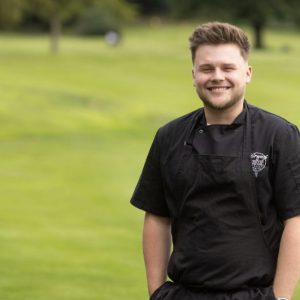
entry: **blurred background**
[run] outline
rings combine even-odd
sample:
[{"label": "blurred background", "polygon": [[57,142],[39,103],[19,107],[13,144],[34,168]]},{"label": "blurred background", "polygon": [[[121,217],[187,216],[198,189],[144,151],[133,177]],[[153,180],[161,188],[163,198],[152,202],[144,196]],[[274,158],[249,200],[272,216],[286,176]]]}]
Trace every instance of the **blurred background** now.
[{"label": "blurred background", "polygon": [[[92,300],[147,299],[141,244],[143,213],[130,206],[129,202],[156,130],[170,120],[200,107],[201,103],[192,87],[190,54],[188,47],[188,38],[197,25],[206,21],[228,21],[242,27],[250,36],[253,47],[250,61],[254,70],[253,82],[248,86],[247,97],[249,102],[286,118],[299,126],[300,99],[298,90],[300,74],[300,2],[296,0],[237,1],[205,0],[126,0],[0,0],[0,153],[1,157],[0,180],[0,244],[0,299],[9,300]],[[300,296],[299,288],[294,300]]]}]

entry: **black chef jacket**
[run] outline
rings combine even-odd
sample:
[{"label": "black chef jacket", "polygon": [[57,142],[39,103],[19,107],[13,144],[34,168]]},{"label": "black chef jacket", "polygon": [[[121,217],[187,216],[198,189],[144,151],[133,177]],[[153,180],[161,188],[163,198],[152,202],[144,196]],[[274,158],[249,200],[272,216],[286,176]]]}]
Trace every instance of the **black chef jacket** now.
[{"label": "black chef jacket", "polygon": [[254,287],[266,287],[271,285],[274,279],[276,264],[283,227],[282,222],[287,219],[300,214],[300,134],[296,126],[277,116],[248,104],[244,101],[244,111],[229,125],[207,125],[203,108],[199,109],[170,122],[159,129],[154,139],[139,180],[131,200],[132,205],[148,212],[161,216],[171,218],[172,224],[173,249],[168,266],[168,275],[174,282],[195,290],[229,291]]}]

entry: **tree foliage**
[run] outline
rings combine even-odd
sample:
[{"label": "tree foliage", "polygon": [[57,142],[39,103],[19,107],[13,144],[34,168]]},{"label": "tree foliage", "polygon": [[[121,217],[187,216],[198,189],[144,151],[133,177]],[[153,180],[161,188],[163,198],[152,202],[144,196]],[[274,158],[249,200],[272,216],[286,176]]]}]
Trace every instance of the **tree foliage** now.
[{"label": "tree foliage", "polygon": [[107,12],[115,17],[114,18],[123,22],[127,22],[133,19],[135,15],[135,11],[132,6],[127,3],[123,0],[0,0],[0,25],[2,24],[8,27],[21,21],[23,16],[27,13],[37,16],[48,23],[50,28],[50,48],[52,52],[57,52],[59,48],[59,39],[62,25],[69,20],[78,16],[87,9],[94,9],[103,11],[103,15]]},{"label": "tree foliage", "polygon": [[27,2],[22,0],[1,0],[0,3],[0,26],[3,28],[9,28],[16,24],[16,23],[20,22],[24,14],[24,12],[27,7]]},{"label": "tree foliage", "polygon": [[263,32],[268,24],[273,20],[286,21],[300,25],[300,0],[213,0],[184,0],[186,1],[178,0],[126,0],[132,2],[141,7],[140,11],[143,12],[147,9],[149,2],[152,2],[152,10],[156,11],[163,7],[165,9],[160,12],[167,12],[171,16],[178,19],[185,19],[196,18],[210,20],[217,20],[222,21],[247,23],[252,27],[254,35],[254,46],[257,48],[264,48],[263,37]]},{"label": "tree foliage", "polygon": [[138,10],[141,15],[145,16],[157,14],[155,15],[162,15],[167,14],[170,8],[170,5],[169,0],[125,0],[129,3],[134,5]]}]

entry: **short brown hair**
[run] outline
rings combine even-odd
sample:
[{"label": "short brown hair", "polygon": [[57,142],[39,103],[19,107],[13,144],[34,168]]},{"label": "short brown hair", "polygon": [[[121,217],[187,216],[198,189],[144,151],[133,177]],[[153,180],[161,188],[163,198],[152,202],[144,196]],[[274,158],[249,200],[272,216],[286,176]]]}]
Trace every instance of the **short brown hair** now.
[{"label": "short brown hair", "polygon": [[240,49],[242,57],[247,60],[249,55],[250,49],[250,43],[245,33],[239,28],[235,26],[228,23],[214,22],[210,22],[201,25],[195,29],[193,33],[189,39],[190,44],[190,48],[192,56],[193,63],[195,58],[195,53],[198,47],[205,44],[209,45],[230,44],[228,43],[236,44]]}]

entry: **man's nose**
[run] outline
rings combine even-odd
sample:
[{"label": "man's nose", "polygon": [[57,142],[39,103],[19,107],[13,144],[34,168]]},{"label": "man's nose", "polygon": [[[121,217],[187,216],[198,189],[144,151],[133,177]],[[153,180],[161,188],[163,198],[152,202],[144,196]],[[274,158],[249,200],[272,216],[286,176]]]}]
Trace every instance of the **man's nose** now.
[{"label": "man's nose", "polygon": [[216,68],[213,73],[212,76],[211,80],[216,81],[221,81],[225,79],[223,71],[217,68]]}]

